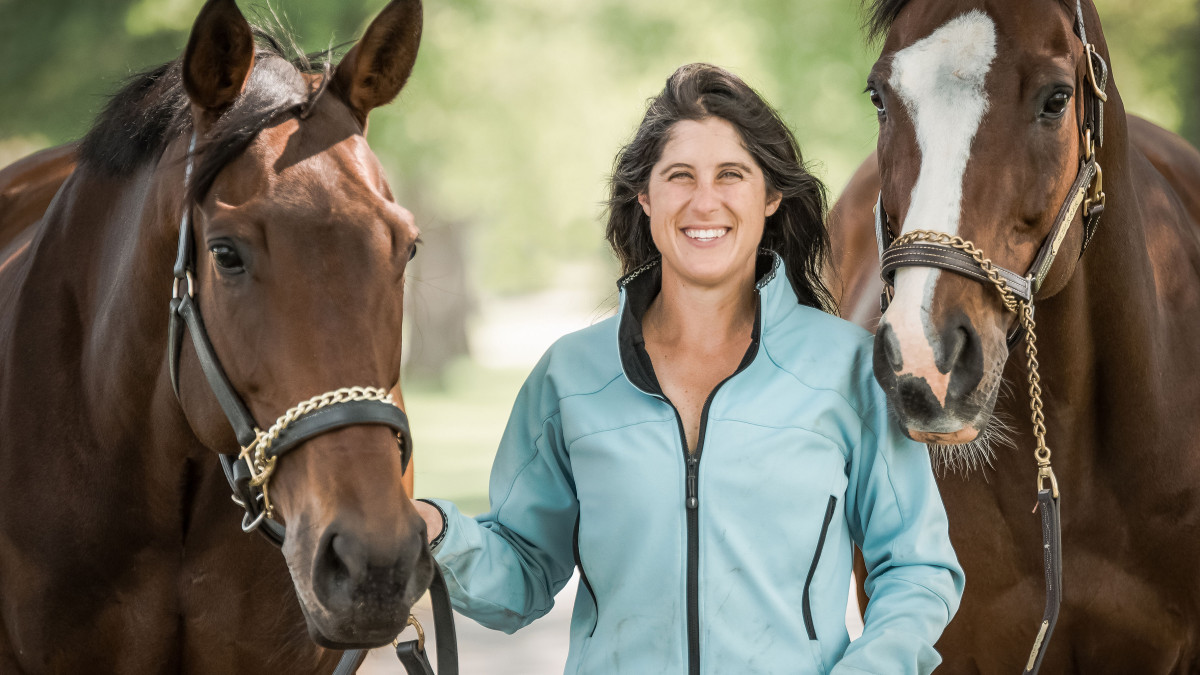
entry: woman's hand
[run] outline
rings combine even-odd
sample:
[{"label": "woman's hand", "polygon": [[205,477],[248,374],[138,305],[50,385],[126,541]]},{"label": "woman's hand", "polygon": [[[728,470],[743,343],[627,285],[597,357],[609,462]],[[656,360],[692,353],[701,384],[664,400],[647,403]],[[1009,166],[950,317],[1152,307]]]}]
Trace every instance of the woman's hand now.
[{"label": "woman's hand", "polygon": [[430,543],[440,535],[444,527],[443,517],[440,511],[434,506],[426,502],[413,499],[412,503],[424,521],[427,527],[427,544]]}]

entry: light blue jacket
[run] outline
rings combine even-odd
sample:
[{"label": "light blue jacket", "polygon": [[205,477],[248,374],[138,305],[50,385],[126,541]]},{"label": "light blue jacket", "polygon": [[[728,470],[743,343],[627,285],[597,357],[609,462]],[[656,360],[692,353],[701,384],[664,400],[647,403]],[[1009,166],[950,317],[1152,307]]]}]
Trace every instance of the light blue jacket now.
[{"label": "light blue jacket", "polygon": [[[941,661],[933,645],[958,607],[965,579],[949,541],[946,518],[925,447],[906,439],[888,415],[885,399],[873,377],[871,336],[848,322],[799,304],[776,255],[760,256],[759,307],[755,338],[738,373],[719,386],[707,405],[697,453],[689,459],[676,411],[661,394],[641,344],[640,317],[660,286],[659,269],[654,265],[623,279],[619,315],[559,339],[542,358],[519,393],[495,460],[490,485],[491,511],[472,520],[448,502],[434,500],[448,517],[444,538],[433,547],[457,610],[486,626],[512,632],[545,614],[578,565],[582,581],[574,606],[567,674],[734,673],[928,673]],[[865,585],[870,599],[863,636],[850,644],[844,622],[854,543],[862,548],[870,573]]]}]

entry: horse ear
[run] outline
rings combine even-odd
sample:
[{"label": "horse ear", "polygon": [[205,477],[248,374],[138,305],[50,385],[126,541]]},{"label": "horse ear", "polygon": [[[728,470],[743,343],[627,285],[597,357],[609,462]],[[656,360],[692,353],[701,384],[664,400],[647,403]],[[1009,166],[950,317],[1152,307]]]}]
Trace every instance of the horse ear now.
[{"label": "horse ear", "polygon": [[373,21],[362,38],[346,55],[336,68],[333,85],[364,125],[370,110],[393,100],[401,90],[411,73],[416,59],[422,31],[422,6],[420,0],[392,0]]},{"label": "horse ear", "polygon": [[233,0],[207,0],[200,12],[193,27],[183,59],[182,69],[184,87],[191,101],[196,105],[210,112],[219,112],[233,103],[242,91],[253,65],[255,49],[252,29]]}]

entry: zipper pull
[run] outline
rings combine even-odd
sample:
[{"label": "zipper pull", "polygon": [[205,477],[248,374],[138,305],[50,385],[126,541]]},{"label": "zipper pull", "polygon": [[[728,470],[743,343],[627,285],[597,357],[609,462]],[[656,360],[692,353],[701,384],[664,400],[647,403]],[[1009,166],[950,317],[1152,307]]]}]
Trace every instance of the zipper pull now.
[{"label": "zipper pull", "polygon": [[699,459],[693,456],[688,458],[687,465],[686,487],[687,493],[686,506],[689,510],[698,508],[697,484],[698,463]]}]

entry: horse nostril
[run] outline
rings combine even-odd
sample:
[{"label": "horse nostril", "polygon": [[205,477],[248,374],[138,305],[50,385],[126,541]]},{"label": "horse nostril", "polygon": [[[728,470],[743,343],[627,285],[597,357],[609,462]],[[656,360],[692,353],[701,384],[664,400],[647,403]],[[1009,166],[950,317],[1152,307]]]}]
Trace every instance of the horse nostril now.
[{"label": "horse nostril", "polygon": [[968,396],[978,387],[983,377],[983,363],[982,344],[980,338],[969,321],[964,317],[946,331],[938,370],[949,373],[948,396],[953,399],[960,399]]},{"label": "horse nostril", "polygon": [[877,331],[877,338],[882,346],[883,353],[888,364],[894,372],[898,373],[903,366],[903,360],[897,336],[894,331],[888,323],[882,322]]},{"label": "horse nostril", "polygon": [[938,365],[940,371],[947,373],[958,367],[970,342],[970,336],[966,328],[962,326],[954,326],[948,330],[943,338],[942,360]]},{"label": "horse nostril", "polygon": [[362,558],[354,549],[356,548],[348,538],[337,534],[331,534],[319,554],[317,569],[317,581],[322,587],[323,594],[327,597],[343,595],[350,592],[355,582],[355,578],[360,576],[364,566]]}]

